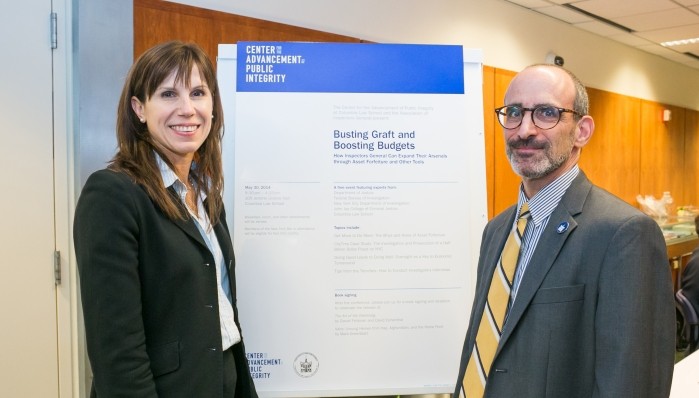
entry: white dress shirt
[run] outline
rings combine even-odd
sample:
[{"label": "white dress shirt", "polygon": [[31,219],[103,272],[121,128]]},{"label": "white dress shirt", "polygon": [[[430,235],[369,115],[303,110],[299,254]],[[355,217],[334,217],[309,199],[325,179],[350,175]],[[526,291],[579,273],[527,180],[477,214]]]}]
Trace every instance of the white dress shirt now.
[{"label": "white dress shirt", "polygon": [[156,159],[163,181],[165,187],[173,186],[173,187],[192,217],[207,246],[215,259],[215,263],[217,279],[217,291],[220,322],[222,341],[222,351],[226,350],[235,344],[241,341],[240,333],[234,321],[234,314],[232,304],[222,286],[222,272],[227,270],[224,266],[224,258],[216,235],[211,224],[203,202],[206,198],[204,192],[197,199],[197,213],[195,213],[186,205],[185,198],[188,191],[187,187],[161,158],[156,152]]}]

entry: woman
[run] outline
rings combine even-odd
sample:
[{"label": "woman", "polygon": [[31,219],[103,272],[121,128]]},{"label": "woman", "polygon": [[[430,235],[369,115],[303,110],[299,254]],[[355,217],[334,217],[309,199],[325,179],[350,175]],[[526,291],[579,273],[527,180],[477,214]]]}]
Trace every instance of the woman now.
[{"label": "woman", "polygon": [[180,42],[168,42],[149,49],[131,67],[120,98],[117,119],[118,151],[107,168],[91,175],[82,191],[75,214],[74,237],[81,288],[88,353],[93,372],[92,397],[258,397],[250,374],[240,333],[236,304],[233,248],[226,221],[222,197],[223,181],[221,155],[223,116],[220,97],[213,65],[199,46]]}]

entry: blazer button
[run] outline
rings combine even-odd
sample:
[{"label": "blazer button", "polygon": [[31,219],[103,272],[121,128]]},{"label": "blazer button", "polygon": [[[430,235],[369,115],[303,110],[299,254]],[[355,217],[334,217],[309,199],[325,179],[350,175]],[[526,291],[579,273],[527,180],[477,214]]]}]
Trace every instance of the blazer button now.
[{"label": "blazer button", "polygon": [[216,352],[217,350],[217,348],[215,347],[209,347],[208,350],[212,352]]},{"label": "blazer button", "polygon": [[204,306],[206,307],[205,308],[209,309],[213,309],[213,305],[209,304],[208,304]]},{"label": "blazer button", "polygon": [[204,263],[204,266],[208,267],[211,265],[208,263]]}]

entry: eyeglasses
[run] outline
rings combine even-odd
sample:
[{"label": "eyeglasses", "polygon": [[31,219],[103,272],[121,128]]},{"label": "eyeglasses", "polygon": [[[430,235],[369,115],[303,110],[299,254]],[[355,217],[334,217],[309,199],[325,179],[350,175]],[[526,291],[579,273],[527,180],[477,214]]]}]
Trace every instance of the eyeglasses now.
[{"label": "eyeglasses", "polygon": [[546,130],[551,129],[556,126],[559,122],[563,113],[568,112],[580,116],[578,112],[570,109],[560,108],[547,105],[543,105],[532,108],[527,108],[514,105],[500,107],[495,109],[500,124],[506,129],[516,129],[521,125],[526,111],[531,111],[531,116],[533,124],[538,128]]}]

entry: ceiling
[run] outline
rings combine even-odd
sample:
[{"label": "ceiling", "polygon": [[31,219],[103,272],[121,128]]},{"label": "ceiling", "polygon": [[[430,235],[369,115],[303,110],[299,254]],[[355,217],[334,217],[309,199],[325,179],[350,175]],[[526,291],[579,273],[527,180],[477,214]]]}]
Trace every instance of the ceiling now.
[{"label": "ceiling", "polygon": [[[505,0],[562,21],[576,27],[682,64],[699,69],[699,0]],[[662,42],[697,39],[695,43],[689,43],[669,47],[661,45]]]}]

